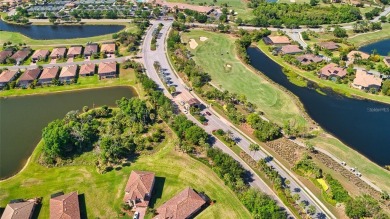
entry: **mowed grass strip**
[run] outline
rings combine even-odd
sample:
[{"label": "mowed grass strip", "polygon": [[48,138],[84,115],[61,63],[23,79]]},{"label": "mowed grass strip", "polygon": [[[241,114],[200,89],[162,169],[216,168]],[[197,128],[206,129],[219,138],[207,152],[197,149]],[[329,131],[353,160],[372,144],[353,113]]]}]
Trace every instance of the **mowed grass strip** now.
[{"label": "mowed grass strip", "polygon": [[[76,159],[77,165],[52,168],[43,167],[37,163],[42,150],[42,144],[38,145],[33,154],[30,161],[25,169],[14,177],[0,183],[0,206],[5,207],[9,200],[21,198],[43,197],[43,204],[39,213],[39,218],[49,218],[49,205],[50,195],[59,191],[69,192],[76,191],[85,196],[87,218],[117,218],[124,193],[124,188],[131,170],[142,170],[156,172],[156,188],[162,188],[162,192],[156,192],[157,201],[152,205],[156,208],[185,188],[189,186],[199,191],[205,192],[216,203],[207,208],[196,217],[199,218],[251,218],[250,214],[240,202],[236,196],[210,168],[186,154],[174,150],[174,137],[169,135],[166,140],[159,148],[158,152],[151,155],[140,156],[136,161],[129,166],[103,174],[97,173],[94,163],[94,152],[89,152]],[[151,214],[146,218],[152,218]]]},{"label": "mowed grass strip", "polygon": [[[245,95],[249,101],[257,105],[259,110],[265,113],[265,116],[273,122],[283,125],[284,121],[293,120],[300,124],[306,124],[306,120],[302,117],[299,109],[290,96],[277,88],[259,75],[246,68],[237,57],[234,43],[234,39],[227,35],[219,34],[198,30],[192,30],[191,32],[183,34],[183,38],[184,42],[189,42],[190,38],[196,40],[198,45],[195,50],[189,49],[194,55],[195,62],[202,67],[205,71],[211,75],[213,84],[231,92]],[[206,41],[200,41],[200,37],[208,37]]]}]

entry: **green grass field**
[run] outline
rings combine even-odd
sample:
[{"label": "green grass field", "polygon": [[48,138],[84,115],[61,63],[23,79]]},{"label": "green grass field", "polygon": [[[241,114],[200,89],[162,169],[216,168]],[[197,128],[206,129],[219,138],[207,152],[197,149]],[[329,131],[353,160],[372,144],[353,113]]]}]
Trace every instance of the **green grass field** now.
[{"label": "green grass field", "polygon": [[[196,190],[205,192],[215,203],[200,213],[196,218],[251,218],[250,214],[240,202],[236,196],[209,167],[185,154],[174,149],[174,137],[170,134],[167,139],[152,155],[142,155],[132,164],[119,170],[114,170],[105,174],[98,174],[93,163],[94,157],[93,152],[89,152],[76,159],[75,165],[52,168],[43,167],[37,163],[42,149],[41,144],[36,148],[26,168],[14,177],[0,183],[0,206],[5,207],[9,200],[19,198],[43,197],[43,204],[39,214],[39,218],[49,218],[49,198],[51,194],[60,191],[66,192],[77,191],[85,196],[87,218],[117,218],[124,193],[124,188],[131,170],[145,170],[154,172],[156,176],[155,192],[156,202],[152,201],[151,204],[156,208],[186,187],[190,186]],[[150,218],[153,216],[148,214],[146,218]]]},{"label": "green grass field", "polygon": [[[190,51],[195,55],[194,58],[198,65],[202,67],[205,71],[211,75],[212,83],[234,93],[245,95],[249,101],[257,105],[259,110],[265,113],[265,116],[272,121],[282,125],[284,121],[292,119],[301,124],[307,123],[300,114],[300,111],[293,101],[287,94],[280,90],[257,74],[245,67],[236,56],[234,40],[227,35],[219,34],[196,30],[192,30],[191,32],[183,34],[183,39],[186,43],[191,39],[195,39],[199,45],[196,49]],[[202,43],[198,38],[203,36],[209,38]],[[229,65],[232,67],[227,67]]]},{"label": "green grass field", "polygon": [[348,39],[348,40],[358,47],[374,42],[384,39],[390,38],[390,23],[382,23],[382,30],[374,32],[372,32],[361,34],[353,34],[352,31],[348,31],[348,33],[350,36]]},{"label": "green grass field", "polygon": [[189,4],[198,5],[202,3],[206,5],[211,5],[220,6],[223,4],[227,4],[229,10],[231,9],[238,13],[237,16],[245,20],[246,19],[250,19],[254,17],[252,13],[252,9],[248,8],[247,6],[247,2],[244,0],[218,0],[215,2],[212,0],[167,0],[170,2],[174,2],[185,3]]}]

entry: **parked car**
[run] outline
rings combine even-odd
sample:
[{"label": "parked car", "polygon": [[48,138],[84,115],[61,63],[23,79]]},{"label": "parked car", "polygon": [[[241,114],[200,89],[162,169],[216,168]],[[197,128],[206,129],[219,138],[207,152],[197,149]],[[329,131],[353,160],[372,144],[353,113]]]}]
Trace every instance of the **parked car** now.
[{"label": "parked car", "polygon": [[139,215],[139,212],[135,212],[133,218],[134,219],[138,219]]},{"label": "parked car", "polygon": [[205,113],[209,116],[211,116],[211,113],[207,111]]}]

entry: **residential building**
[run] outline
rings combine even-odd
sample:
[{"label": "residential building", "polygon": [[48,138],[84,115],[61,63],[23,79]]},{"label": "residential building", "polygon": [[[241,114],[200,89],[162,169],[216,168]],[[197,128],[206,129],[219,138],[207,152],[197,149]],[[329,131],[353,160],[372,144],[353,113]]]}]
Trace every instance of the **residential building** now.
[{"label": "residential building", "polygon": [[6,207],[2,215],[1,219],[28,219],[32,218],[33,212],[36,204],[36,200],[29,200],[25,201],[11,201]]},{"label": "residential building", "polygon": [[296,58],[302,65],[307,65],[313,63],[318,63],[324,60],[323,59],[323,58],[319,56],[317,56],[313,54],[303,54],[305,55],[301,55]]},{"label": "residential building", "polygon": [[151,172],[141,171],[132,171],[126,185],[125,190],[125,195],[123,201],[129,204],[135,210],[140,207],[145,208],[147,208],[149,204],[151,197],[155,180],[155,174]]},{"label": "residential building", "polygon": [[50,219],[79,219],[81,218],[80,213],[79,201],[77,192],[73,192],[66,194],[60,193],[53,195],[52,196],[50,200]]},{"label": "residential building", "polygon": [[355,88],[365,90],[369,90],[373,89],[377,91],[381,88],[382,83],[382,79],[381,78],[374,75],[366,72],[366,71],[361,69],[357,69],[355,78],[351,85]]},{"label": "residential building", "polygon": [[385,57],[384,56],[383,61],[387,67],[390,67],[390,57]]},{"label": "residential building", "polygon": [[93,54],[98,53],[98,44],[87,44],[84,50],[84,56],[87,57],[93,55]]},{"label": "residential building", "polygon": [[318,43],[318,45],[323,51],[324,49],[331,50],[337,50],[339,47],[339,45],[332,41],[327,41],[329,42],[322,42]]},{"label": "residential building", "polygon": [[67,56],[69,58],[73,58],[81,55],[82,53],[82,48],[84,47],[80,46],[72,46],[68,49]]},{"label": "residential building", "polygon": [[5,62],[7,58],[12,56],[13,52],[12,50],[2,50],[4,51],[0,51],[0,64],[5,63]]},{"label": "residential building", "polygon": [[279,51],[282,55],[290,54],[294,54],[301,53],[304,51],[301,49],[300,49],[298,45],[284,45],[286,46],[282,46]]},{"label": "residential building", "polygon": [[14,80],[17,76],[19,72],[18,70],[5,70],[0,73],[0,88],[2,88],[7,84]]},{"label": "residential building", "polygon": [[50,52],[48,51],[50,50],[36,50],[31,57],[31,60],[34,61],[46,60]]},{"label": "residential building", "polygon": [[189,218],[199,211],[205,204],[207,202],[196,192],[190,188],[186,188],[181,192],[174,197],[169,200],[159,207],[156,211],[157,215],[153,219],[185,219]]},{"label": "residential building", "polygon": [[50,56],[51,60],[52,59],[64,58],[66,53],[66,49],[68,48],[64,47],[56,47],[58,48],[54,48],[51,53]]},{"label": "residential building", "polygon": [[18,81],[18,85],[22,87],[28,87],[30,83],[31,83],[38,78],[41,72],[41,69],[39,68],[34,68],[32,69],[27,69],[21,76]]},{"label": "residential building", "polygon": [[319,77],[325,79],[330,79],[334,80],[338,78],[337,77],[341,78],[345,77],[347,73],[346,69],[344,69],[340,67],[336,64],[335,63],[331,63],[327,65],[320,69],[319,73]]},{"label": "residential building", "polygon": [[290,43],[290,39],[286,36],[266,36],[268,37],[264,37],[263,40],[267,45],[271,45],[280,46],[289,45]]},{"label": "residential building", "polygon": [[59,67],[57,66],[53,66],[55,67],[47,67],[43,69],[42,73],[39,78],[39,81],[37,81],[41,84],[51,84],[54,79],[56,79],[57,76],[59,71]]},{"label": "residential building", "polygon": [[367,59],[371,56],[369,54],[359,51],[352,51],[348,53],[347,57],[349,61],[353,61],[355,58],[359,57],[361,59]]},{"label": "residential building", "polygon": [[80,76],[90,76],[94,75],[95,71],[95,67],[96,67],[94,63],[88,63],[81,65],[79,73]]},{"label": "residential building", "polygon": [[75,79],[77,71],[77,65],[73,65],[69,66],[64,66],[61,70],[59,77],[59,81],[63,82],[64,83],[69,83],[73,81]]},{"label": "residential building", "polygon": [[116,66],[116,62],[100,62],[98,66],[98,71],[99,79],[112,78],[113,78],[117,77]]},{"label": "residential building", "polygon": [[21,62],[25,61],[28,56],[30,55],[31,51],[31,49],[27,47],[25,48],[24,48],[20,50],[19,50],[10,57],[16,61],[16,64],[20,64]]},{"label": "residential building", "polygon": [[116,50],[116,47],[115,43],[103,43],[101,46],[101,52],[104,52],[106,54],[114,54]]}]

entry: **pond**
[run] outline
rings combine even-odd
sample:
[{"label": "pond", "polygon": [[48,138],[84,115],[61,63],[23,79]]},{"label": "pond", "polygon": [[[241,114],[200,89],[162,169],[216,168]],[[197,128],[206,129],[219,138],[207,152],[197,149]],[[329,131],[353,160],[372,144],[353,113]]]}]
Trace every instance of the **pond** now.
[{"label": "pond", "polygon": [[289,90],[297,96],[303,104],[310,117],[318,123],[323,128],[349,146],[368,158],[372,161],[382,166],[390,164],[390,105],[380,103],[366,100],[361,100],[349,98],[330,92],[326,95],[320,94],[313,89],[297,86],[290,82],[286,76],[282,71],[281,67],[258,49],[252,47],[247,50],[251,60],[251,65],[262,72],[275,82]]},{"label": "pond", "polygon": [[0,179],[11,176],[18,172],[25,164],[41,137],[42,130],[47,124],[55,119],[63,118],[66,113],[72,110],[81,110],[83,106],[95,107],[104,105],[115,106],[115,101],[124,97],[130,98],[137,95],[136,91],[130,87],[120,86],[118,87],[102,88],[73,91],[44,95],[35,95],[19,97],[0,98]]},{"label": "pond", "polygon": [[18,32],[30,38],[37,40],[63,39],[83,38],[115,33],[125,28],[125,26],[121,25],[21,25],[9,24],[4,22],[0,20],[0,30],[14,32]]},{"label": "pond", "polygon": [[387,39],[383,40],[373,43],[363,46],[358,50],[365,52],[369,54],[371,54],[373,50],[376,50],[379,55],[384,56],[388,56],[390,52],[390,39]]}]

